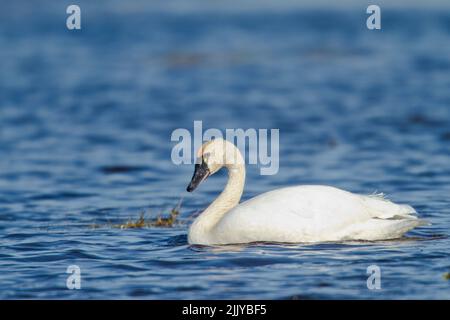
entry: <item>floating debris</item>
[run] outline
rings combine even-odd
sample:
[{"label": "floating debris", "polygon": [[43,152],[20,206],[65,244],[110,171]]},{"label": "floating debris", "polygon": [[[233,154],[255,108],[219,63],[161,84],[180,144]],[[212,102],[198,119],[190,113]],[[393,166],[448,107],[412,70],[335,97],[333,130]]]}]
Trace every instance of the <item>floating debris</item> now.
[{"label": "floating debris", "polygon": [[446,280],[450,280],[450,272],[446,272],[445,274],[444,272],[443,278]]},{"label": "floating debris", "polygon": [[175,222],[176,219],[180,212],[179,210],[180,208],[180,202],[176,207],[172,208],[170,212],[168,217],[162,217],[160,214],[157,218],[156,221],[152,223],[152,226],[161,227],[172,227]]},{"label": "floating debris", "polygon": [[112,225],[113,228],[127,229],[130,228],[140,228],[144,227],[148,224],[145,220],[144,213],[141,213],[139,218],[135,221],[131,220],[128,221],[124,224],[120,224]]},{"label": "floating debris", "polygon": [[95,223],[90,225],[90,228],[95,229],[107,226],[108,227],[122,229],[142,228],[147,227],[173,227],[180,213],[181,199],[176,206],[170,210],[171,211],[167,214],[160,213],[157,217],[152,219],[145,217],[145,212],[142,212],[137,220],[129,220],[125,223],[121,224],[114,224],[110,223],[105,225],[95,224]]}]

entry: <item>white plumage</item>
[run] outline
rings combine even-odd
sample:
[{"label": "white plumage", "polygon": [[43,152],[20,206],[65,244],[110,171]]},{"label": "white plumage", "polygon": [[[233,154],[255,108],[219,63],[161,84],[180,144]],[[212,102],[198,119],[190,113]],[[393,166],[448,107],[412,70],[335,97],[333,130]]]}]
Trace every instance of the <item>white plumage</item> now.
[{"label": "white plumage", "polygon": [[305,185],[279,189],[262,194],[240,204],[227,212],[212,230],[210,242],[218,244],[231,243],[243,243],[261,241],[288,242],[308,242],[358,240],[378,240],[399,238],[407,231],[421,224],[421,220],[417,219],[415,210],[407,205],[398,205],[389,201],[371,196],[358,195],[332,187],[326,186]]}]

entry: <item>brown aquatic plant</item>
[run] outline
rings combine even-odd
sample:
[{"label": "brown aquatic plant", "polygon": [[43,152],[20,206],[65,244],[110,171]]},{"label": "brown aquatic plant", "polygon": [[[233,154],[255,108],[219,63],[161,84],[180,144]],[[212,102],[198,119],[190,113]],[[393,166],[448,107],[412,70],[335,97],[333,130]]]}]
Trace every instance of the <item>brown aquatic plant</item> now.
[{"label": "brown aquatic plant", "polygon": [[[157,217],[152,219],[150,218],[146,218],[144,212],[141,212],[139,218],[135,220],[129,220],[125,223],[119,224],[109,224],[109,226],[113,228],[124,229],[140,228],[149,227],[173,227],[180,213],[181,199],[176,206],[172,208],[168,214],[160,213]],[[103,226],[95,223],[90,225],[91,228],[96,229]]]}]

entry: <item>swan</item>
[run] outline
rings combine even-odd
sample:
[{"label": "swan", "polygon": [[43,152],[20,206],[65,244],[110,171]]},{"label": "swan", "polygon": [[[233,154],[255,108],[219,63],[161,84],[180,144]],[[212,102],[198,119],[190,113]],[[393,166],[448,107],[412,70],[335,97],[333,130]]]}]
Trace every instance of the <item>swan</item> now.
[{"label": "swan", "polygon": [[214,139],[203,144],[198,150],[194,173],[186,191],[191,192],[204,180],[224,167],[228,170],[228,181],[223,191],[191,224],[188,234],[188,243],[194,245],[219,245],[261,242],[301,243],[348,241],[353,240],[366,240],[370,241],[400,238],[406,232],[420,225],[427,224],[418,218],[413,207],[394,203],[379,195],[359,195],[330,186],[314,185],[302,185],[282,188],[267,192],[239,204],[243,192],[245,180],[245,163],[239,149],[229,141],[221,139]]}]

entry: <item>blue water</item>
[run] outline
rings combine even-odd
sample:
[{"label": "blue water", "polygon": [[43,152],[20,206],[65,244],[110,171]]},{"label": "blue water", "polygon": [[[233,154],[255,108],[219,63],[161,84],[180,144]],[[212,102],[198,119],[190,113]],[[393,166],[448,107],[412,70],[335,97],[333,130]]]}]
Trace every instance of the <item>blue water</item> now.
[{"label": "blue water", "polygon": [[[365,25],[365,4],[337,8],[296,7],[289,1],[262,6],[250,1],[242,11],[235,2],[220,1],[218,8],[200,1],[176,2],[179,6],[160,1],[77,1],[82,9],[82,31],[72,31],[65,29],[67,1],[43,1],[38,5],[0,1],[0,299],[22,298],[67,299],[75,298],[210,299],[323,299],[450,299],[450,282],[442,276],[450,270],[450,9],[384,9],[381,31],[368,31]],[[359,193],[385,192],[392,201],[412,204],[423,218],[433,223],[408,233],[409,239],[387,242],[302,245],[252,245],[217,248],[188,246],[185,234],[194,214],[207,206],[222,189],[226,175],[209,178],[193,195],[184,192],[194,170],[191,165],[175,166],[171,161],[171,132],[178,127],[192,130],[194,120],[202,120],[204,128],[280,128],[280,171],[274,176],[260,176],[258,166],[249,166],[244,199],[281,186],[300,184],[329,184]],[[171,228],[118,229],[111,226],[137,218],[143,210],[151,218],[174,207],[183,198],[179,221]],[[373,263],[381,268],[381,290],[368,290],[366,268]],[[78,265],[81,270],[81,290],[66,289],[67,266]]]}]

